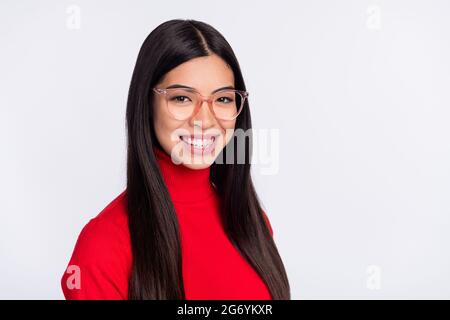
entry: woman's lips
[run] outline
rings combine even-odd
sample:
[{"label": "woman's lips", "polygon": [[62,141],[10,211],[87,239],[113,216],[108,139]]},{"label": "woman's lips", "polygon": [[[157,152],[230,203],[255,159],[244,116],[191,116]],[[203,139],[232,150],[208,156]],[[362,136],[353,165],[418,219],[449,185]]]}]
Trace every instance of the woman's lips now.
[{"label": "woman's lips", "polygon": [[214,148],[216,144],[216,141],[218,136],[211,135],[205,136],[206,135],[200,136],[195,136],[193,135],[191,136],[184,135],[179,138],[189,147],[190,147],[192,152],[196,154],[203,154],[211,152]]}]

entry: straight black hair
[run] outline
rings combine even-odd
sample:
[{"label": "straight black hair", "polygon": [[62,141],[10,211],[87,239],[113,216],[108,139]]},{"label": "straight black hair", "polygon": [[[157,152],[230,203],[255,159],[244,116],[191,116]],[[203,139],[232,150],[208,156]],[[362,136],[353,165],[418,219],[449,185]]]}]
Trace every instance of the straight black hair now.
[{"label": "straight black hair", "polygon": [[[127,137],[127,184],[126,195],[133,261],[129,284],[129,299],[186,299],[182,275],[182,262],[179,228],[175,210],[161,173],[153,150],[154,146],[160,146],[154,131],[154,109],[151,88],[158,84],[166,73],[177,66],[194,58],[215,55],[223,59],[233,70],[236,90],[246,90],[240,67],[231,46],[218,31],[208,24],[194,20],[173,19],[162,23],[151,32],[141,46],[133,73],[128,95],[126,115]],[[273,299],[290,299],[290,290],[287,275],[282,261],[267,224],[250,175],[250,160],[243,163],[228,163],[224,161],[223,165],[215,162],[210,167],[210,178],[220,197],[220,211],[223,228],[232,244],[257,272],[266,284]],[[246,100],[242,111],[237,118],[235,128],[245,131],[252,128],[248,100]],[[250,156],[250,145],[245,143],[246,154]],[[226,159],[226,146],[219,157]]]}]

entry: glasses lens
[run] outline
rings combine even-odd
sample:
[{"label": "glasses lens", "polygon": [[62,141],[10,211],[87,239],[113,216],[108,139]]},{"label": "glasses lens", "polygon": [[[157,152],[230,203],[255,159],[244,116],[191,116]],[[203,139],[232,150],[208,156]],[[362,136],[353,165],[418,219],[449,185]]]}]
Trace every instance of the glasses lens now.
[{"label": "glasses lens", "polygon": [[[168,110],[177,120],[186,120],[192,115],[196,107],[200,102],[200,96],[195,91],[179,88],[173,88],[169,89],[166,89],[166,95]],[[217,118],[225,120],[231,120],[236,118],[243,106],[244,99],[240,93],[233,90],[224,90],[214,94],[212,98],[213,108],[214,113]]]},{"label": "glasses lens", "polygon": [[243,99],[241,95],[237,92],[232,90],[225,90],[219,92],[214,95],[213,106],[214,112],[217,118],[228,120],[234,119],[240,111],[243,103]]},{"label": "glasses lens", "polygon": [[198,97],[195,92],[183,89],[178,89],[167,89],[167,93],[166,95],[169,112],[177,119],[182,120],[189,118],[193,112],[198,101]]}]

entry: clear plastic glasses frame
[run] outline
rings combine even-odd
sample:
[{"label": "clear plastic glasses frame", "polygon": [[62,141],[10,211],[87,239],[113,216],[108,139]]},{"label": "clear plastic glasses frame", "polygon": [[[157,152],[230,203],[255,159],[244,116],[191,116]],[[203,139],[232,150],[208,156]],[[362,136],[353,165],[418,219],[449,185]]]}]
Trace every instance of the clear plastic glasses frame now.
[{"label": "clear plastic glasses frame", "polygon": [[[194,89],[186,88],[153,88],[153,90],[156,94],[164,95],[167,109],[174,118],[178,120],[186,120],[197,113],[203,104],[204,101],[206,101],[211,112],[216,118],[223,120],[235,120],[242,110],[245,102],[249,94],[247,91],[232,89],[224,89],[216,92],[209,96],[204,96]],[[235,97],[233,101],[227,105],[226,103],[216,101],[217,99],[233,97]],[[190,101],[180,101],[175,99],[181,97],[190,99]]]}]

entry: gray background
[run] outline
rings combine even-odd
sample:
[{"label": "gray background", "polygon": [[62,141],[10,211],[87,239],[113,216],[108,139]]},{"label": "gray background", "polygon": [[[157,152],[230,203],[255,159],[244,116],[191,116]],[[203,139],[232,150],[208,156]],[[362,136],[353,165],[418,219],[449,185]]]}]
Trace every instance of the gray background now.
[{"label": "gray background", "polygon": [[[139,48],[148,33],[164,21],[175,18],[192,18],[210,23],[226,37],[238,56],[250,94],[254,128],[280,130],[279,173],[265,176],[257,165],[252,169],[256,186],[274,230],[274,236],[287,269],[294,299],[450,298],[450,168],[450,61],[450,1],[436,1],[228,1],[220,5],[207,1],[180,1],[168,3],[153,1],[2,1],[0,5],[0,198],[0,299],[63,299],[59,283],[81,228],[125,188],[125,110],[128,87]],[[70,5],[81,10],[79,28],[72,28]]]}]

